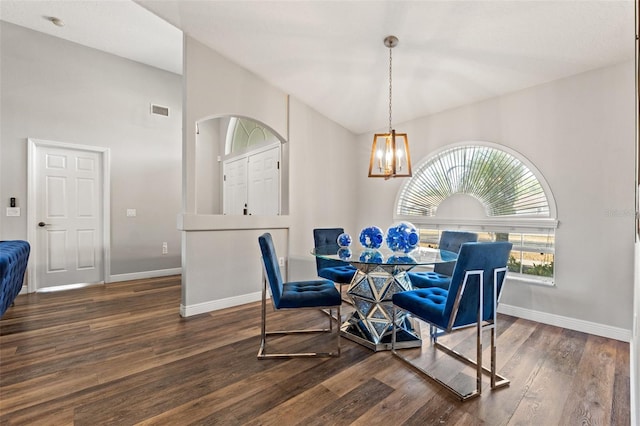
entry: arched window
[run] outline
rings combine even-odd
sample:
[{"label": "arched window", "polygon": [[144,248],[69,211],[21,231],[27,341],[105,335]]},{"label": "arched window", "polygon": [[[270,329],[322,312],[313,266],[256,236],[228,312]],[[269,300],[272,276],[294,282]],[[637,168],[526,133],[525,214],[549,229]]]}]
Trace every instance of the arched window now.
[{"label": "arched window", "polygon": [[268,129],[256,121],[251,119],[239,117],[230,117],[226,135],[225,152],[227,156],[246,153],[251,150],[280,142],[279,138]]},{"label": "arched window", "polygon": [[509,266],[513,276],[538,282],[553,283],[555,230],[557,223],[555,202],[549,187],[539,171],[527,160],[516,152],[495,144],[483,142],[470,142],[450,146],[428,157],[415,168],[413,177],[404,184],[398,194],[395,213],[395,220],[407,220],[420,227],[422,244],[437,245],[441,229],[462,229],[477,232],[481,240],[508,240],[515,243]]}]

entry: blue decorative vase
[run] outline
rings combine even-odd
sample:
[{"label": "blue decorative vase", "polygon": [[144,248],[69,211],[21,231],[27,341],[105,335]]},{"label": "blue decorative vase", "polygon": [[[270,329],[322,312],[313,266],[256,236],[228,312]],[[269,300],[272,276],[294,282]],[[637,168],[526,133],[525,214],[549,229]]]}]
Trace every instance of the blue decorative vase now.
[{"label": "blue decorative vase", "polygon": [[378,264],[383,262],[383,257],[379,250],[373,249],[365,249],[367,250],[363,250],[359,257],[360,262],[370,263],[374,263]]},{"label": "blue decorative vase", "polygon": [[359,240],[363,247],[377,249],[382,245],[383,241],[383,232],[379,227],[374,226],[363,228],[359,236]]},{"label": "blue decorative vase", "polygon": [[350,248],[342,247],[340,248],[339,248],[337,253],[341,260],[347,260],[352,256],[352,252]]},{"label": "blue decorative vase", "polygon": [[337,243],[339,247],[348,247],[352,244],[352,240],[351,236],[347,233],[341,233],[337,238]]},{"label": "blue decorative vase", "polygon": [[418,231],[414,225],[408,222],[399,222],[390,227],[387,232],[386,243],[390,250],[401,253],[408,253],[417,247],[419,242],[419,236]]}]

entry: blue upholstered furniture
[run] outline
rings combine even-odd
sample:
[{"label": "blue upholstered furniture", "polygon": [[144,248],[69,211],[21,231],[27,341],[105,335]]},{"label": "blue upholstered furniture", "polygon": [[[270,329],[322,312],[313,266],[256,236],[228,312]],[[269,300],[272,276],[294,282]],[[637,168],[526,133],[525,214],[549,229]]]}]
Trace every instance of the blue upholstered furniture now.
[{"label": "blue upholstered furniture", "polygon": [[[356,271],[355,268],[347,263],[341,261],[316,257],[316,267],[318,276],[332,281],[339,284],[345,284],[350,283]],[[319,255],[323,249],[327,252],[323,254],[335,254],[338,250],[337,237],[344,232],[344,228],[317,228],[313,230],[314,240],[314,246]]]},{"label": "blue upholstered furniture", "polygon": [[[337,318],[340,318],[341,296],[332,281],[324,279],[292,282],[283,282],[272,237],[268,232],[259,237],[259,244],[261,251],[264,270],[262,294],[262,309],[261,342],[257,357],[261,359],[270,358],[315,357],[340,356],[340,335],[339,326],[333,327],[333,317],[329,316],[329,329],[315,329],[267,331],[266,298],[267,282],[271,293],[271,300],[275,310],[288,309],[337,309]],[[267,353],[267,336],[276,335],[306,333],[319,333],[334,332],[337,345],[335,351],[325,352],[283,353]]]},{"label": "blue upholstered furniture", "polygon": [[[434,346],[476,368],[475,388],[465,386],[461,389],[446,383],[399,354],[396,349],[396,329],[395,325],[392,336],[392,353],[406,363],[451,391],[463,401],[481,395],[483,371],[490,375],[492,389],[508,385],[510,380],[496,374],[496,348],[495,343],[496,311],[507,269],[507,264],[512,245],[508,242],[476,242],[462,244],[454,269],[450,286],[448,290],[437,287],[426,288],[397,293],[393,297],[393,319],[394,325],[398,309],[408,312],[414,317],[426,322],[430,325],[431,340]],[[474,361],[443,345],[437,341],[439,335],[472,326],[476,326],[476,360]],[[482,366],[482,332],[487,329],[491,331],[491,370]]]},{"label": "blue upholstered furniture", "polygon": [[2,316],[15,299],[21,290],[30,252],[30,246],[27,241],[17,240],[12,241],[0,241],[0,316]]},{"label": "blue upholstered furniture", "polygon": [[[435,265],[433,271],[419,272],[409,272],[408,275],[414,288],[440,287],[446,290],[449,286],[455,263],[456,262],[449,262],[447,263],[439,263]],[[439,245],[439,249],[458,253],[461,245],[467,242],[476,242],[478,238],[477,233],[457,231],[443,231],[440,238]]]}]

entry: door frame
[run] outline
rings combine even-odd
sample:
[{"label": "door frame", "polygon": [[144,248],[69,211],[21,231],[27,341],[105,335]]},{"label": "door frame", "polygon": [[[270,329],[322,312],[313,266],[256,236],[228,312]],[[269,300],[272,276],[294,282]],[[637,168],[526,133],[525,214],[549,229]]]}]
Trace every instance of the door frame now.
[{"label": "door frame", "polygon": [[46,140],[34,138],[27,138],[28,146],[27,169],[28,173],[27,180],[28,207],[27,222],[27,238],[31,245],[31,258],[28,268],[28,279],[27,290],[30,294],[38,289],[37,282],[36,265],[40,262],[38,258],[37,235],[36,200],[37,158],[38,148],[56,148],[99,153],[102,169],[102,217],[103,239],[102,261],[103,265],[102,275],[104,283],[110,282],[110,163],[110,149],[108,148]]}]

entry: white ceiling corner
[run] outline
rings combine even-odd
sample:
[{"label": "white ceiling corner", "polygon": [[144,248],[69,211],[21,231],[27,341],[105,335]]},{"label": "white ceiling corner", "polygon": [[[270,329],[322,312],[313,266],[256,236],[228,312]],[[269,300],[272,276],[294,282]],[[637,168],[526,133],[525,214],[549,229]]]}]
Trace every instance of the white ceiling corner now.
[{"label": "white ceiling corner", "polygon": [[[267,1],[161,0],[29,1],[1,0],[0,19],[60,37],[174,72],[181,72],[181,30],[356,133],[362,133],[385,127],[388,120],[388,51],[381,40],[392,33],[401,40],[393,52],[393,112],[394,124],[612,64],[633,59],[635,47],[633,0],[587,1],[448,1],[404,1],[400,0],[370,1]],[[42,16],[57,16],[67,23],[62,29],[54,26]]]},{"label": "white ceiling corner", "polygon": [[[182,74],[182,31],[130,0],[0,0],[0,20],[8,22],[50,35],[175,73]],[[58,17],[66,24],[62,27],[54,26],[46,17]]]}]

